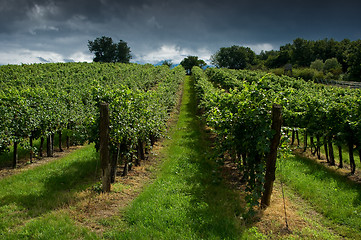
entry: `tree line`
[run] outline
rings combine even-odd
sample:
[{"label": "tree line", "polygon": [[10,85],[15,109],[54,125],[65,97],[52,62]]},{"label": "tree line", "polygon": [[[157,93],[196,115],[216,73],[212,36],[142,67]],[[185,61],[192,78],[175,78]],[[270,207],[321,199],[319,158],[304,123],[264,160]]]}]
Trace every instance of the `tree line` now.
[{"label": "tree line", "polygon": [[[211,56],[211,63],[217,67],[221,68],[238,69],[259,69],[264,70],[282,68],[278,75],[283,74],[283,67],[288,66],[292,69],[302,69],[295,73],[294,77],[300,77],[306,80],[317,78],[326,78],[347,80],[354,81],[361,81],[361,40],[352,41],[348,39],[337,41],[333,39],[309,40],[298,38],[291,43],[286,44],[280,47],[279,50],[263,51],[258,55],[248,47],[234,45],[230,47],[223,47]],[[96,62],[116,62],[129,63],[131,58],[130,49],[125,41],[120,40],[119,43],[114,43],[110,37],[103,36],[92,41],[88,41],[88,48],[95,56],[93,60]],[[203,67],[207,64],[196,56],[188,56],[180,63],[190,75],[193,66]],[[162,63],[168,66],[172,66],[172,62],[167,60]]]},{"label": "tree line", "polygon": [[273,51],[261,52],[259,58],[267,68],[277,68],[289,63],[299,67],[309,67],[311,63],[317,60],[325,62],[330,59],[336,59],[340,65],[342,72],[347,74],[347,80],[360,81],[361,79],[361,68],[360,64],[361,58],[361,40],[351,41],[348,38],[341,41],[337,41],[333,39],[327,39],[312,41],[314,40],[307,40],[300,38],[294,40],[292,44],[287,44],[283,46],[282,45],[278,51]]}]

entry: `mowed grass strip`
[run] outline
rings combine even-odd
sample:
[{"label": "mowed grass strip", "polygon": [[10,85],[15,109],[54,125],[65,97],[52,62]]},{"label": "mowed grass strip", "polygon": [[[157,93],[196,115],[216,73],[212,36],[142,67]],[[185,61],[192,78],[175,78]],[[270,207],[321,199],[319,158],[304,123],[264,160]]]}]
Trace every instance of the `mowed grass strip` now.
[{"label": "mowed grass strip", "polygon": [[[71,219],[64,216],[56,216],[51,214],[53,210],[66,206],[77,200],[75,198],[76,193],[87,188],[97,180],[95,176],[98,162],[98,154],[95,152],[94,145],[89,145],[71,153],[64,157],[44,165],[38,167],[0,180],[0,238],[5,239],[15,239],[19,237],[33,239],[44,239],[36,235],[36,232],[41,233],[48,230],[53,230],[53,235],[57,231],[61,231],[57,226],[62,222],[61,226],[65,229],[78,231]],[[37,226],[38,228],[29,228],[29,226]],[[63,225],[68,222],[68,227]],[[33,229],[30,232],[25,229]],[[61,235],[67,236],[63,232]]]},{"label": "mowed grass strip", "polygon": [[304,199],[308,201],[313,208],[326,217],[327,221],[324,224],[328,225],[342,236],[345,236],[354,239],[361,239],[361,184],[350,180],[331,169],[310,159],[298,156],[293,156],[281,162],[278,168],[278,174],[281,175],[283,180]]},{"label": "mowed grass strip", "polygon": [[[342,157],[344,166],[345,168],[345,164],[350,165],[348,148],[346,145],[342,145]],[[359,152],[355,148],[353,152],[356,167],[356,171],[361,169],[361,160],[359,156]],[[332,144],[333,148],[335,163],[336,166],[339,166],[340,161],[339,160],[339,154],[338,147],[335,143]],[[304,139],[304,134],[300,133],[300,146],[296,147],[297,141],[296,139],[295,142],[293,146],[293,148],[302,148],[303,150],[304,144],[303,145]],[[324,145],[322,144],[321,148],[320,146],[321,158],[326,161],[326,157]],[[306,152],[307,153],[311,154],[310,151],[310,137],[308,137],[308,148]],[[317,157],[317,154],[315,154],[314,157]],[[349,169],[349,165],[347,168]]]},{"label": "mowed grass strip", "polygon": [[140,195],[124,213],[124,220],[116,227],[104,233],[104,238],[111,239],[238,239],[241,235],[238,219],[242,211],[238,195],[224,183],[216,166],[209,158],[210,143],[206,140],[206,135],[196,115],[197,107],[191,78],[187,77],[184,88],[181,110],[177,124],[171,135],[171,139],[165,142],[164,162],[158,173],[157,180]]}]

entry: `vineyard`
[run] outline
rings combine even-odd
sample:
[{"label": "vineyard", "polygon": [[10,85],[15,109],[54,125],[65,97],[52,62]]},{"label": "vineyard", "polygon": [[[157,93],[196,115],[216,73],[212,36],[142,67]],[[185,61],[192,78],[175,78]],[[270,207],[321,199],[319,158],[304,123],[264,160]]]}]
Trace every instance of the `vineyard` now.
[{"label": "vineyard", "polygon": [[[164,134],[167,118],[176,101],[176,93],[184,76],[182,67],[171,70],[166,67],[155,67],[151,65],[121,64],[95,64],[80,63],[62,64],[55,64],[8,66],[2,66],[0,70],[0,136],[0,153],[9,150],[9,146],[13,146],[14,152],[12,166],[16,168],[17,160],[17,150],[19,143],[29,150],[30,162],[34,156],[42,156],[44,141],[47,140],[47,156],[52,156],[55,133],[59,136],[60,150],[62,150],[61,141],[62,135],[67,135],[67,144],[69,148],[70,141],[82,143],[87,142],[95,142],[97,149],[99,144],[99,103],[104,102],[109,103],[111,118],[110,147],[116,164],[120,152],[124,158],[126,170],[130,165],[133,153],[138,152],[137,165],[144,154],[145,148],[149,147],[158,138]],[[36,139],[41,139],[40,148],[35,148],[32,142]]]},{"label": "vineyard", "polygon": [[270,116],[272,105],[276,103],[282,106],[284,141],[290,136],[292,144],[297,140],[300,145],[299,133],[303,134],[303,142],[304,152],[308,149],[320,159],[320,147],[324,147],[327,161],[331,165],[336,165],[335,159],[334,146],[337,146],[339,158],[339,167],[343,168],[342,146],[347,146],[351,170],[351,174],[355,174],[356,166],[354,156],[354,151],[361,152],[361,91],[359,90],[325,86],[291,78],[286,76],[278,77],[274,75],[245,70],[234,70],[209,68],[205,72],[195,67],[192,71],[196,80],[197,91],[207,124],[212,127],[217,135],[218,151],[222,158],[227,155],[236,162],[240,163],[240,170],[243,175],[243,181],[247,182],[248,200],[251,208],[257,205],[264,189],[264,179],[267,155],[270,150],[270,142],[274,133],[271,129],[271,120]]},{"label": "vineyard", "polygon": [[[50,194],[42,193],[41,198],[53,198],[57,200],[42,200],[38,197],[28,197],[32,203],[25,202],[22,196],[33,196],[32,189],[26,187],[26,177],[18,176],[20,182],[13,185],[21,186],[21,193],[16,194],[10,178],[0,181],[4,197],[0,196],[0,235],[10,239],[29,234],[29,239],[35,237],[28,232],[5,231],[27,220],[42,211],[46,212],[55,209],[70,199],[58,195],[98,170],[99,155],[94,155],[96,150],[102,157],[102,117],[101,106],[107,105],[109,112],[109,136],[106,148],[110,151],[111,181],[115,183],[117,170],[124,177],[149,156],[156,141],[168,136],[169,120],[177,102],[182,84],[186,78],[180,116],[174,131],[168,141],[172,142],[164,155],[169,159],[158,178],[134,203],[126,212],[125,220],[108,220],[118,226],[104,233],[103,238],[116,239],[142,239],[144,234],[161,239],[181,238],[188,239],[236,239],[239,233],[240,219],[252,219],[263,204],[269,178],[275,181],[275,166],[269,176],[269,160],[273,154],[291,174],[287,175],[278,169],[277,175],[293,187],[297,185],[298,169],[307,170],[308,184],[314,187],[306,197],[309,201],[322,202],[326,199],[314,200],[311,195],[317,187],[310,162],[295,159],[290,150],[290,145],[297,145],[299,152],[307,152],[319,159],[324,157],[329,166],[347,167],[350,175],[357,174],[355,156],[361,157],[361,90],[328,86],[289,77],[254,71],[193,67],[191,77],[185,77],[185,71],[181,66],[171,69],[165,66],[129,64],[79,63],[58,63],[0,67],[0,155],[12,151],[12,157],[2,164],[17,168],[19,147],[25,150],[30,163],[36,158],[53,156],[55,142],[57,142],[59,151],[71,145],[91,144],[92,150],[83,149],[84,159],[67,160],[65,172],[60,163],[43,171],[59,177],[73,166],[80,166],[74,180],[62,179],[66,186],[49,186],[49,181],[36,176],[33,185],[46,183]],[[360,223],[357,184],[350,187],[348,182],[336,182],[336,175],[320,167],[318,173],[331,184],[337,184],[332,189],[349,191],[347,203],[342,203],[343,199],[333,205],[350,213],[345,218],[320,207],[318,211],[360,232]],[[219,167],[226,162],[232,162],[240,177],[237,181],[245,192],[245,205],[240,207],[239,197],[219,173]],[[282,109],[282,129],[277,141],[273,115],[276,108]],[[204,122],[212,135],[205,137],[203,126]],[[93,233],[86,234],[80,238],[98,239]],[[5,222],[12,216],[17,220],[13,223]],[[26,217],[20,217],[22,211],[27,211]],[[332,193],[327,193],[325,198],[331,198]],[[22,207],[12,205],[18,201]],[[120,232],[118,224],[124,228]]]}]

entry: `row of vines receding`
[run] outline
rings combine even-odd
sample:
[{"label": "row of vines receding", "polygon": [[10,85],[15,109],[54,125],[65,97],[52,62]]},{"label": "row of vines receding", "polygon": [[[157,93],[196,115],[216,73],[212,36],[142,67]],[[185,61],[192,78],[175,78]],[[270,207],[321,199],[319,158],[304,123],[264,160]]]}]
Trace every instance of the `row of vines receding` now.
[{"label": "row of vines receding", "polygon": [[278,104],[282,106],[283,127],[283,135],[287,137],[281,141],[281,146],[286,147],[285,141],[291,136],[293,144],[297,138],[299,143],[299,133],[303,133],[304,139],[304,151],[309,150],[320,157],[320,147],[324,146],[327,159],[331,165],[335,165],[333,145],[338,147],[340,158],[339,167],[343,166],[341,151],[344,145],[348,150],[351,169],[351,174],[355,173],[354,151],[361,152],[361,90],[326,86],[285,76],[281,77],[266,73],[244,70],[237,70],[209,68],[204,71],[199,68],[194,68],[192,72],[196,82],[196,89],[200,107],[207,124],[213,129],[217,137],[217,150],[221,159],[227,156],[237,162],[247,188],[248,196],[247,196],[250,209],[259,204],[259,200],[264,192],[265,170],[266,160],[270,150],[270,142],[274,133],[271,129],[271,109],[273,104]]}]

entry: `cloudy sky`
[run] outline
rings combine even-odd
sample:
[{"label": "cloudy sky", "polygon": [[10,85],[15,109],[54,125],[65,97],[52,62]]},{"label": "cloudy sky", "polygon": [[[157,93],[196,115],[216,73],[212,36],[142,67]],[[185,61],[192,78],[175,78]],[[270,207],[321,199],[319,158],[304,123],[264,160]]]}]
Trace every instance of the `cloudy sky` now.
[{"label": "cloudy sky", "polygon": [[44,62],[92,61],[92,54],[88,51],[87,42],[101,36],[112,37],[115,42],[122,40],[126,41],[131,49],[132,62],[147,63],[156,63],[166,59],[178,63],[187,55],[195,55],[208,62],[211,55],[220,48],[235,45],[249,46],[257,53],[261,50],[279,49],[280,45],[290,43],[297,37],[313,40],[328,38],[357,40],[361,38],[361,1],[353,0],[334,1],[300,0],[287,1],[283,0],[266,1],[256,0],[167,0],[22,0],[0,0],[0,64],[12,64]]}]

